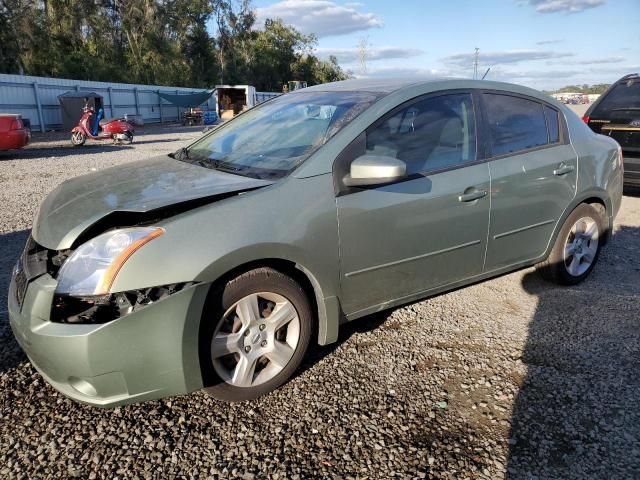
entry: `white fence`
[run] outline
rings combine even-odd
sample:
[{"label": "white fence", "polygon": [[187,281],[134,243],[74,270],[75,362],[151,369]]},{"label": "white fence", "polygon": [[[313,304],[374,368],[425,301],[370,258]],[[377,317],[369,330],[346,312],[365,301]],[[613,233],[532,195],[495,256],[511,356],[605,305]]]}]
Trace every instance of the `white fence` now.
[{"label": "white fence", "polygon": [[[0,74],[0,113],[19,113],[31,121],[32,129],[43,131],[60,128],[62,121],[58,96],[70,90],[79,91],[95,92],[103,96],[103,104],[106,117],[120,117],[127,113],[142,115],[144,123],[168,122],[181,120],[182,109],[160,98],[158,92],[174,94],[201,92],[203,89],[100,82],[28,76]],[[266,92],[257,92],[258,104],[278,94]],[[215,101],[213,97],[201,106],[204,110],[215,110]]]}]

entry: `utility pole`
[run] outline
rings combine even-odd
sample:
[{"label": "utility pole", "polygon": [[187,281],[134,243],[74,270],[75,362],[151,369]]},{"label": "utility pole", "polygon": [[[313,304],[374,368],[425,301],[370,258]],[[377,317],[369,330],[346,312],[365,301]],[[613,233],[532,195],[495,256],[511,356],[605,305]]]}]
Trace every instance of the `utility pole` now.
[{"label": "utility pole", "polygon": [[366,76],[367,72],[367,59],[369,55],[369,49],[370,45],[368,41],[368,36],[364,36],[366,37],[361,38],[358,44],[357,49],[358,63],[359,63],[361,75]]},{"label": "utility pole", "polygon": [[478,73],[478,64],[479,52],[479,48],[477,47],[475,48],[474,61],[474,72],[473,79],[477,79]]}]

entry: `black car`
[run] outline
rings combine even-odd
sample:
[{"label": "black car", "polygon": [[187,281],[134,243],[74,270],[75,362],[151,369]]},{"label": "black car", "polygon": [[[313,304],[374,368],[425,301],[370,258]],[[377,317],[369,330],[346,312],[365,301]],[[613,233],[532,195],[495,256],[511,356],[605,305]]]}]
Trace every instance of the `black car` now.
[{"label": "black car", "polygon": [[630,185],[640,186],[640,77],[637,73],[625,76],[616,82],[590,106],[583,118],[586,124],[595,132],[612,137],[619,143],[623,151],[624,167],[624,183]]}]

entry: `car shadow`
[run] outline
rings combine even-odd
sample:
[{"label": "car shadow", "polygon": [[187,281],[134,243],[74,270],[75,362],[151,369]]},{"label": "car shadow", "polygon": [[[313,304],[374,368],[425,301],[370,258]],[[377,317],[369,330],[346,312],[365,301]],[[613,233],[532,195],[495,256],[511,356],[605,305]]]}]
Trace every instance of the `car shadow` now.
[{"label": "car shadow", "polygon": [[60,158],[73,155],[75,156],[83,154],[90,155],[100,153],[117,151],[115,149],[129,149],[134,148],[128,145],[116,145],[112,143],[104,144],[97,144],[86,144],[81,147],[75,147],[71,145],[53,146],[44,144],[41,146],[33,146],[20,150],[13,150],[0,152],[0,161],[9,160],[22,160],[44,158]]},{"label": "car shadow", "polygon": [[13,368],[26,359],[26,357],[18,345],[14,338],[9,325],[7,306],[8,291],[13,267],[17,259],[20,255],[28,237],[30,230],[26,229],[8,233],[0,234],[0,273],[0,373]]},{"label": "car shadow", "polygon": [[321,346],[314,342],[311,342],[305,359],[292,378],[298,377],[335,351],[354,334],[372,331],[382,326],[385,322],[397,308],[391,308],[386,310],[372,314],[354,321],[340,325],[339,334],[337,341],[328,345]]},{"label": "car shadow", "polygon": [[185,139],[179,138],[166,138],[168,139],[148,140],[142,140],[134,139],[134,144],[153,144],[157,143],[176,142],[182,141]]},{"label": "car shadow", "polygon": [[534,271],[524,276],[522,286],[531,295],[537,297],[537,308],[530,323],[522,360],[528,369],[514,403],[511,421],[507,478],[513,479],[550,478],[629,478],[630,472],[640,472],[640,306],[640,228],[623,226],[616,230],[610,244],[603,249],[597,265],[588,279],[578,286],[562,287],[543,281]]}]

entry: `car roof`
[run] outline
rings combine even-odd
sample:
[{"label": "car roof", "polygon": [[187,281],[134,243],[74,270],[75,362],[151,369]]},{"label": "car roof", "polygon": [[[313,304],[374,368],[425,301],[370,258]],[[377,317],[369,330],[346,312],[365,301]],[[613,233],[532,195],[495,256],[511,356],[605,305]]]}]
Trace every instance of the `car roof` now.
[{"label": "car roof", "polygon": [[363,91],[389,93],[411,85],[427,82],[425,80],[420,80],[413,78],[364,78],[362,79],[353,79],[341,81],[326,83],[297,90],[291,93],[307,91]]},{"label": "car roof", "polygon": [[549,100],[548,96],[539,91],[516,84],[484,80],[476,80],[460,78],[433,78],[405,77],[403,78],[373,78],[353,79],[322,84],[297,90],[291,93],[295,94],[309,92],[373,92],[387,94],[408,88],[432,86],[436,90],[474,88],[478,89],[497,90],[519,93]]}]

